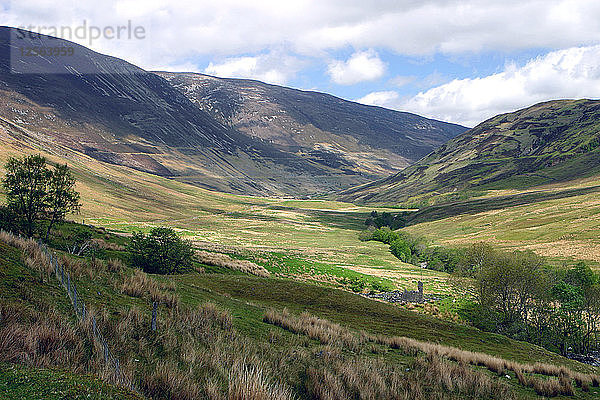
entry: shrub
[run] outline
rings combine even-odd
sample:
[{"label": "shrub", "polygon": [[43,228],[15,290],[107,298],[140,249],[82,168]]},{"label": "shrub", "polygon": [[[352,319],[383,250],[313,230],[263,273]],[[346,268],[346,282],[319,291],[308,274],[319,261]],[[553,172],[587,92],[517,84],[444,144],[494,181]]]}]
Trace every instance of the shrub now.
[{"label": "shrub", "polygon": [[404,262],[409,262],[411,257],[411,250],[409,246],[406,242],[401,239],[395,239],[390,245],[390,250],[393,255],[399,259]]},{"label": "shrub", "polygon": [[140,232],[134,233],[128,248],[132,265],[148,273],[163,274],[170,274],[182,272],[191,268],[193,256],[193,251],[191,243],[180,238],[172,228],[155,228],[147,235]]}]

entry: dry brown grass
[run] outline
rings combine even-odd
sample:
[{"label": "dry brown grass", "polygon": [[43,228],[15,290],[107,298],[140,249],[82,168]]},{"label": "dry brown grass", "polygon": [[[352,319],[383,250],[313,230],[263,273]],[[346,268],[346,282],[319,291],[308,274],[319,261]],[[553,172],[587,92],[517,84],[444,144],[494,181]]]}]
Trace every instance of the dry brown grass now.
[{"label": "dry brown grass", "polygon": [[[492,356],[484,353],[472,352],[428,342],[424,342],[405,337],[388,337],[380,335],[371,335],[364,332],[355,333],[344,327],[326,320],[317,318],[304,313],[299,316],[292,315],[286,310],[281,311],[269,310],[264,317],[262,321],[278,326],[295,333],[302,333],[325,344],[337,344],[356,351],[360,351],[366,343],[371,342],[397,349],[408,355],[416,355],[420,352],[425,354],[429,357],[441,357],[457,363],[463,370],[466,365],[482,366],[499,375],[504,375],[509,371],[514,371],[519,382],[524,386],[533,388],[538,394],[546,396],[569,395],[574,392],[573,381],[584,390],[588,390],[590,384],[595,385],[600,382],[600,376],[575,372],[563,366],[538,363],[532,365],[522,364]],[[490,388],[489,383],[482,381],[478,383],[472,383],[473,388],[477,387]],[[445,387],[451,388],[455,386],[450,381],[441,380]],[[536,376],[535,374],[558,378],[547,379]],[[331,382],[326,374],[321,377],[326,382]],[[329,389],[333,394],[337,389],[335,384]],[[454,368],[455,364],[447,364],[444,368]],[[439,370],[440,376],[448,375]],[[455,387],[461,388],[464,382]]]},{"label": "dry brown grass", "polygon": [[553,397],[561,395],[565,395],[570,396],[574,395],[574,389],[572,384],[572,380],[568,377],[563,375],[558,378],[551,378],[545,379],[536,377],[531,375],[527,375],[522,371],[517,369],[515,372],[517,379],[522,386],[533,388],[537,394],[542,396]]},{"label": "dry brown grass", "polygon": [[209,252],[201,250],[197,250],[196,254],[198,261],[204,264],[222,267],[247,273],[262,277],[267,277],[271,275],[264,267],[247,260],[242,260],[234,259],[226,254]]},{"label": "dry brown grass", "polygon": [[229,381],[229,387],[227,396],[227,400],[291,400],[295,397],[289,389],[269,379],[264,373],[261,368],[255,365],[248,365],[242,361],[237,361],[230,370]]},{"label": "dry brown grass", "polygon": [[469,368],[463,364],[455,364],[436,356],[418,357],[408,369],[377,359],[356,359],[349,361],[342,358],[328,362],[328,365],[320,368],[308,368],[308,387],[311,398],[322,400],[369,399],[407,399],[416,400],[434,398],[433,394],[437,393],[439,398],[447,398],[450,393],[452,398],[486,398],[507,400],[516,398],[507,385],[493,380],[488,374]]},{"label": "dry brown grass", "polygon": [[278,326],[295,333],[302,333],[313,339],[319,340],[322,344],[339,344],[353,351],[358,352],[367,341],[366,335],[357,335],[346,328],[326,320],[318,318],[307,313],[303,313],[298,317],[293,316],[285,309],[280,312],[273,310],[266,311],[263,321]]},{"label": "dry brown grass", "polygon": [[[205,303],[193,308],[184,308],[172,309],[166,313],[159,313],[158,330],[155,334],[149,335],[149,313],[133,308],[123,315],[118,323],[113,322],[108,328],[107,333],[116,339],[118,348],[125,354],[133,354],[137,357],[155,359],[154,349],[160,349],[160,362],[138,378],[139,386],[145,395],[151,398],[188,399],[206,398],[212,400],[294,400],[291,391],[269,374],[259,357],[254,354],[253,342],[249,341],[236,333],[233,327],[233,320],[229,312],[221,309],[211,303]],[[110,317],[100,315],[99,319],[110,325]],[[146,342],[148,337],[153,337],[152,342]]]},{"label": "dry brown grass", "polygon": [[107,271],[108,271],[115,274],[120,274],[124,271],[125,267],[122,261],[119,259],[109,258],[106,263],[106,267]]},{"label": "dry brown grass", "polygon": [[145,298],[151,301],[166,305],[171,308],[178,307],[180,303],[179,297],[174,292],[175,287],[173,283],[167,284],[158,282],[140,270],[135,270],[133,275],[125,279],[120,289],[121,293],[125,294],[132,297]]},{"label": "dry brown grass", "polygon": [[48,278],[53,271],[50,265],[48,256],[42,251],[37,242],[33,239],[25,239],[7,232],[0,230],[0,240],[23,251],[25,264],[35,271]]},{"label": "dry brown grass", "polygon": [[106,250],[120,251],[124,251],[125,247],[121,245],[105,241],[104,239],[100,238],[95,238],[90,240],[101,249]]},{"label": "dry brown grass", "polygon": [[56,367],[69,368],[76,372],[88,372],[96,367],[93,360],[86,358],[84,350],[86,345],[85,336],[53,310],[46,310],[42,313],[23,308],[15,305],[2,304],[0,308],[0,360],[4,362],[19,363],[39,367],[51,368]]},{"label": "dry brown grass", "polygon": [[194,400],[200,398],[201,392],[192,374],[189,372],[182,371],[179,367],[172,362],[159,361],[155,369],[144,377],[142,381],[141,388],[146,395],[156,399],[189,400]]}]

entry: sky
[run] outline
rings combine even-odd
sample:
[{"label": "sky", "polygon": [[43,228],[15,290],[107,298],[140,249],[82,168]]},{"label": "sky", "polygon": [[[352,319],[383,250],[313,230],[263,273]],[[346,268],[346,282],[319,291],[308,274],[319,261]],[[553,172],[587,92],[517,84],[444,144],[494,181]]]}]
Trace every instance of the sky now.
[{"label": "sky", "polygon": [[[249,78],[305,90],[321,91],[350,100],[418,114],[471,127],[497,114],[516,110],[542,101],[564,98],[600,98],[600,0],[479,0],[475,1],[435,0],[256,0],[180,1],[146,0],[63,0],[59,2],[46,0],[0,1],[0,24],[24,28],[69,39],[102,53],[122,58],[147,70],[199,72],[224,77]],[[73,33],[78,26],[85,35]]]}]

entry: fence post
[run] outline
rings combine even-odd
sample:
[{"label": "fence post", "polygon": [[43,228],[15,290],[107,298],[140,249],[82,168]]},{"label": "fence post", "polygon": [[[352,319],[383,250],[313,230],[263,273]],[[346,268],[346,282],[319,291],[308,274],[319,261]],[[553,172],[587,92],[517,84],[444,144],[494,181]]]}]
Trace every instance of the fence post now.
[{"label": "fence post", "polygon": [[115,374],[121,382],[122,378],[120,372],[120,368],[119,361],[118,359],[115,359]]},{"label": "fence post", "polygon": [[151,327],[152,331],[156,331],[157,329],[157,320],[156,322],[157,314],[157,308],[158,304],[157,302],[153,302],[153,306],[152,317]]},{"label": "fence post", "polygon": [[76,316],[79,312],[78,311],[77,299],[77,296],[76,287],[74,283],[73,284],[73,295],[74,307],[76,312]]},{"label": "fence post", "polygon": [[105,362],[108,363],[109,353],[107,344],[105,340],[103,338],[102,343],[103,343],[103,347]]}]

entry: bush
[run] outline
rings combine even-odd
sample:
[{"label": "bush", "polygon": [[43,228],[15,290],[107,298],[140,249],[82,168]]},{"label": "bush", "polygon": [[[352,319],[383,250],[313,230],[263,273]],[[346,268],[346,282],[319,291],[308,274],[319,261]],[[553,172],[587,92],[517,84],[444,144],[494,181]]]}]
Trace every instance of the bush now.
[{"label": "bush", "polygon": [[183,272],[191,268],[194,253],[190,242],[182,240],[172,228],[154,228],[148,235],[138,232],[134,233],[128,248],[130,255],[131,264],[135,267],[139,268],[148,273],[163,274],[170,274]]},{"label": "bush", "polygon": [[412,255],[411,249],[407,242],[401,239],[395,239],[390,245],[390,250],[393,255],[399,259],[404,262],[409,262],[411,258],[411,253]]}]

